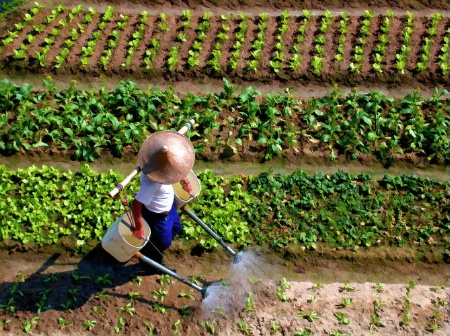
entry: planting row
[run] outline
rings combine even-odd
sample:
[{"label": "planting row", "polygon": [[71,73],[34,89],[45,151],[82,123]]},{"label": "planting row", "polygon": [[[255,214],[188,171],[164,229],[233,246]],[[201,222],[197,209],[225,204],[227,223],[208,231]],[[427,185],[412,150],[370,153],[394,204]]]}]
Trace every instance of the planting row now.
[{"label": "planting row", "polygon": [[[239,176],[229,179],[217,176],[207,170],[197,173],[203,187],[197,202],[191,204],[191,209],[207,222],[227,242],[240,247],[248,245],[267,245],[275,249],[283,248],[291,244],[297,244],[305,249],[315,249],[321,244],[338,248],[353,249],[378,245],[388,246],[429,245],[448,248],[450,233],[450,183],[412,176],[386,177],[375,181],[371,175],[364,173],[356,175],[340,172],[330,175],[319,173],[309,177],[304,171],[297,171],[289,175],[273,174],[269,171],[256,176]],[[89,248],[91,242],[101,240],[105,231],[116,218],[127,210],[120,198],[112,200],[107,193],[124,177],[116,172],[98,174],[85,165],[78,172],[62,171],[46,166],[8,171],[0,165],[0,214],[3,219],[0,231],[0,240],[10,246],[13,242],[42,246],[62,243],[73,248]],[[194,240],[205,248],[215,248],[219,244],[182,212],[184,227],[181,239]],[[128,195],[134,195],[138,188],[139,181],[135,178],[129,186]]]},{"label": "planting row", "polygon": [[146,11],[136,14],[119,12],[111,5],[103,12],[80,6],[67,8],[63,5],[50,9],[37,3],[25,15],[21,21],[12,23],[12,29],[0,34],[3,48],[1,59],[5,66],[18,69],[70,72],[118,72],[157,76],[164,75],[191,76],[206,75],[220,78],[226,75],[250,79],[298,79],[305,78],[335,81],[368,79],[387,81],[397,77],[410,78],[429,83],[446,83],[449,79],[450,55],[450,19],[441,12],[419,17],[410,12],[398,13],[388,10],[385,15],[374,15],[373,11],[367,10],[360,16],[351,15],[347,12],[337,13],[326,10],[319,15],[305,9],[301,15],[293,15],[287,9],[274,16],[264,12],[254,16],[245,13],[216,15],[205,11],[203,15],[193,15],[189,9],[178,15],[161,14],[152,16]]},{"label": "planting row", "polygon": [[0,80],[0,152],[7,155],[19,152],[46,150],[55,151],[70,151],[74,159],[92,161],[99,157],[102,150],[107,150],[119,157],[126,151],[135,154],[149,133],[178,127],[193,117],[198,124],[188,135],[193,143],[198,158],[212,160],[232,157],[264,161],[277,157],[299,158],[308,151],[326,152],[331,161],[340,156],[356,159],[365,154],[373,154],[382,162],[389,165],[395,156],[401,154],[416,154],[431,162],[442,164],[450,162],[450,106],[447,90],[438,91],[430,98],[424,99],[417,90],[401,99],[393,99],[380,92],[360,93],[356,91],[346,94],[335,90],[320,98],[297,100],[289,89],[282,93],[270,93],[263,95],[249,86],[240,92],[224,78],[224,89],[218,93],[210,93],[200,96],[189,94],[179,98],[172,88],[165,91],[154,89],[143,91],[132,82],[120,82],[116,88],[110,91],[103,87],[98,90],[79,89],[73,82],[68,89],[58,89],[49,77],[43,80],[46,89],[37,91],[27,84],[17,86],[6,80]]},{"label": "planting row", "polygon": [[[1,284],[0,305],[0,331],[42,334],[45,329],[51,327],[64,335],[101,331],[110,334],[129,334],[136,330],[142,330],[149,335],[156,335],[165,325],[160,321],[166,321],[166,330],[171,329],[174,334],[179,332],[214,335],[222,335],[221,330],[233,331],[238,335],[254,335],[254,331],[262,329],[275,335],[282,330],[291,332],[296,336],[320,334],[327,330],[327,335],[341,336],[348,335],[356,328],[373,332],[401,331],[410,334],[416,332],[445,333],[448,328],[447,310],[449,304],[445,286],[438,285],[430,286],[419,285],[412,281],[407,284],[360,283],[350,282],[327,284],[303,282],[291,282],[284,278],[269,283],[261,279],[242,279],[238,284],[222,280],[220,290],[224,293],[233,293],[232,298],[214,297],[209,304],[202,303],[202,317],[197,313],[200,301],[197,294],[192,291],[177,290],[176,283],[167,275],[161,275],[156,281],[135,275],[127,279],[121,279],[115,274],[83,274],[80,270],[27,276],[20,272],[15,276],[14,282]],[[272,313],[277,318],[267,319],[267,307],[269,301]],[[201,276],[193,275],[192,279],[201,285]],[[26,317],[21,313],[27,311]],[[228,300],[233,300],[232,306]]]}]

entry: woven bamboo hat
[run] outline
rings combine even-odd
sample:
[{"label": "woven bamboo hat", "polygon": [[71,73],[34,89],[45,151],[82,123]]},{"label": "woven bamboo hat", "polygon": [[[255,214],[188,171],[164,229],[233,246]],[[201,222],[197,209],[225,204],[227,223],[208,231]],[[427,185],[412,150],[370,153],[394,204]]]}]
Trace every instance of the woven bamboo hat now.
[{"label": "woven bamboo hat", "polygon": [[193,147],[190,141],[185,136],[174,131],[160,131],[149,136],[144,142],[139,151],[138,156],[140,168],[147,178],[154,182],[162,184],[172,184],[177,182],[186,177],[193,166],[195,161],[195,155]]}]

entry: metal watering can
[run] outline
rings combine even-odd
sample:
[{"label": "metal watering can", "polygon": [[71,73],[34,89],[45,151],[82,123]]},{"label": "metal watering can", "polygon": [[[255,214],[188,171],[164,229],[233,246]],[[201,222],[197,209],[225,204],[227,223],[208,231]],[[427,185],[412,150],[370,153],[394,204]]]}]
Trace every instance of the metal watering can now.
[{"label": "metal watering can", "polygon": [[[145,263],[158,270],[173,277],[198,291],[205,297],[207,288],[198,286],[198,285],[188,280],[161,264],[147,257],[139,252],[150,239],[151,231],[147,223],[143,220],[145,236],[145,240],[140,240],[132,236],[131,226],[132,220],[130,212],[127,212],[111,225],[102,240],[102,247],[115,258],[119,261],[125,262],[134,257],[138,258],[141,262]],[[182,210],[187,214],[220,244],[228,252],[234,257],[234,264],[240,261],[240,254],[234,251],[210,228],[192,211],[188,209],[187,204],[193,201],[197,197],[201,190],[201,186],[199,181],[192,169],[183,180],[173,185],[175,193],[175,204],[178,210]],[[116,196],[137,174],[141,172],[141,168],[138,166],[119,184],[108,194],[112,197]],[[194,125],[195,121],[192,119],[177,132],[183,135]],[[190,185],[190,190],[188,193],[184,187],[185,182]]]}]

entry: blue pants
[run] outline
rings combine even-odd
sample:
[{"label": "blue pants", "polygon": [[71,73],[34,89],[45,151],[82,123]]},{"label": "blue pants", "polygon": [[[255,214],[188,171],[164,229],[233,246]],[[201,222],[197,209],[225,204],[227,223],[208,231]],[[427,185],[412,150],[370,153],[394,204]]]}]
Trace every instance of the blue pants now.
[{"label": "blue pants", "polygon": [[143,205],[142,208],[142,216],[150,226],[151,232],[150,240],[142,250],[143,254],[152,259],[158,262],[162,262],[163,252],[170,247],[175,236],[181,232],[182,226],[175,204],[173,204],[171,209],[167,215],[155,213],[150,211]]}]

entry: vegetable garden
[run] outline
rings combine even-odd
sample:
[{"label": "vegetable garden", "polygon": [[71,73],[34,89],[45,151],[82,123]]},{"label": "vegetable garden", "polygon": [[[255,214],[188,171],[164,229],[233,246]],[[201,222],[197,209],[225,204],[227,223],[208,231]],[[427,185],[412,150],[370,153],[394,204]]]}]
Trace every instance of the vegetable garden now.
[{"label": "vegetable garden", "polygon": [[156,15],[144,10],[138,14],[126,14],[112,6],[103,11],[81,5],[46,7],[36,2],[15,26],[3,34],[1,63],[11,69],[39,73],[52,72],[63,74],[85,73],[90,75],[102,73],[118,75],[132,74],[134,78],[161,76],[168,79],[212,77],[229,77],[261,81],[274,79],[360,84],[366,81],[378,82],[409,81],[431,85],[444,84],[449,81],[450,20],[442,11],[426,16],[417,16],[412,11],[395,12],[389,9],[383,14],[375,15],[373,10],[365,10],[362,15],[351,15],[347,12],[335,13],[329,10],[314,12],[306,9],[300,14],[293,14],[287,9],[276,15],[263,12],[253,15],[242,12],[216,15],[206,10],[201,16],[186,8],[181,15],[162,13]]},{"label": "vegetable garden", "polygon": [[[450,258],[450,179],[426,178],[426,170],[447,169],[450,163],[450,18],[446,1],[382,1],[377,9],[369,2],[314,1],[310,3],[293,1],[227,1],[184,1],[82,3],[11,1],[0,9],[0,103],[0,334],[18,334],[255,335],[303,335],[450,334],[447,271]],[[108,226],[124,212],[139,186],[138,178],[131,181],[121,201],[107,195],[125,176],[113,168],[98,172],[92,168],[107,158],[132,162],[149,133],[178,128],[193,117],[197,125],[186,133],[194,146],[197,162],[266,165],[283,164],[298,168],[289,174],[270,169],[251,176],[244,171],[227,178],[209,169],[195,170],[203,188],[197,200],[189,205],[224,241],[251,258],[244,263],[254,273],[232,266],[217,242],[181,212],[183,230],[164,259],[197,284],[219,290],[207,299],[168,276],[149,273],[135,260],[119,264],[98,245]],[[78,170],[58,168],[45,164],[11,168],[10,162],[33,157],[81,163]],[[173,85],[182,80],[193,84],[219,80],[221,88],[200,93],[178,91]],[[363,169],[373,163],[385,168],[413,166],[414,171],[376,177]],[[327,92],[309,97],[297,97],[292,86],[310,84],[328,88]],[[382,89],[360,91],[357,87],[410,88],[406,94],[392,97]],[[88,85],[97,78],[118,79],[116,85]],[[262,92],[261,83],[278,83],[284,90]],[[314,174],[305,173],[301,164],[319,163]],[[360,173],[345,172],[347,164],[362,163]],[[30,84],[20,76],[36,77],[40,84]],[[322,173],[324,167],[339,167],[336,173]],[[420,88],[433,89],[433,94],[425,94]],[[323,280],[332,272],[334,281]],[[151,85],[166,82],[166,87]]]}]

